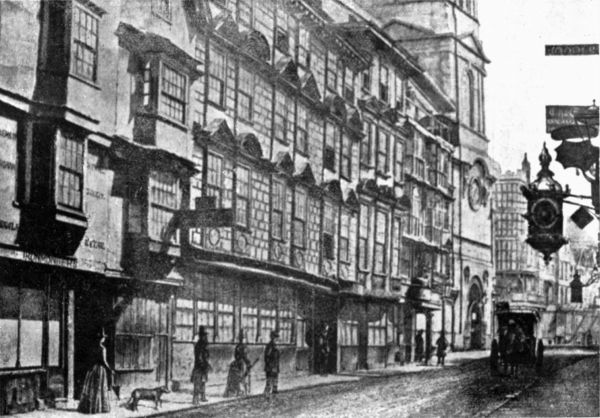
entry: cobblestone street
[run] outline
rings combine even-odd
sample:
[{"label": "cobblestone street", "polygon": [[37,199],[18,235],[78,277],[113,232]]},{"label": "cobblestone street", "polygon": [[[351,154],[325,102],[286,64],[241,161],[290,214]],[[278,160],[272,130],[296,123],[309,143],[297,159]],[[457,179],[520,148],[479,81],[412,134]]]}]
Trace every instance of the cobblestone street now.
[{"label": "cobblestone street", "polygon": [[[470,361],[454,367],[394,375],[365,377],[360,381],[281,393],[272,400],[259,397],[231,403],[211,405],[194,411],[178,412],[178,416],[274,417],[278,416],[293,417],[368,416],[386,417],[399,416],[495,416],[536,415],[553,416],[598,415],[597,396],[591,395],[599,389],[585,383],[598,380],[598,357],[564,352],[549,352],[545,364],[546,371],[540,379],[528,370],[519,378],[490,377],[487,360]],[[578,392],[583,403],[575,409],[570,410],[567,402],[559,409],[553,409],[551,400],[556,398],[556,392],[564,393],[563,398],[574,392]],[[524,390],[523,401],[515,401],[514,406],[506,402]],[[565,390],[565,386],[571,386],[571,392]]]}]

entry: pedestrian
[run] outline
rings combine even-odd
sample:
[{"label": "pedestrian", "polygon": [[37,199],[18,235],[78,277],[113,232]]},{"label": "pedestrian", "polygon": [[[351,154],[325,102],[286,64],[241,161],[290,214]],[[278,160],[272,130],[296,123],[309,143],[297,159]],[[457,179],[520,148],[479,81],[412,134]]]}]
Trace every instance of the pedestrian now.
[{"label": "pedestrian", "polygon": [[244,331],[240,330],[237,344],[234,351],[234,361],[230,364],[224,397],[240,396],[242,394],[247,394],[248,390],[247,377],[250,371],[251,363],[247,355],[247,350]]},{"label": "pedestrian", "polygon": [[105,344],[106,336],[103,328],[98,334],[98,345],[93,348],[94,352],[95,362],[91,369],[87,372],[82,390],[78,407],[78,412],[86,414],[93,414],[110,412],[109,383],[109,375],[113,377],[114,373],[107,361]]},{"label": "pedestrian", "polygon": [[318,339],[319,353],[319,370],[321,375],[326,375],[328,372],[328,368],[330,352],[330,334],[329,325],[325,324],[323,327]]},{"label": "pedestrian", "polygon": [[448,343],[445,337],[444,331],[441,331],[439,337],[436,342],[436,347],[437,365],[445,366],[444,365],[445,358],[446,354],[446,351]]},{"label": "pedestrian", "polygon": [[423,361],[424,342],[423,337],[423,330],[418,330],[415,339],[415,361],[419,363]]},{"label": "pedestrian", "polygon": [[270,332],[270,341],[265,348],[264,357],[264,368],[266,375],[266,384],[264,392],[266,395],[277,394],[278,392],[279,358],[280,354],[276,344],[279,337],[279,332],[275,330]]},{"label": "pedestrian", "polygon": [[432,355],[432,345],[431,336],[432,335],[428,334],[425,339],[425,350],[424,361],[424,365],[427,366],[429,365],[429,361]]},{"label": "pedestrian", "polygon": [[198,405],[200,400],[202,402],[207,402],[206,393],[206,383],[208,379],[208,372],[210,371],[211,367],[209,363],[208,336],[204,326],[200,326],[198,330],[198,340],[195,344],[194,349],[194,366],[191,379],[194,385],[193,394],[193,404]]}]

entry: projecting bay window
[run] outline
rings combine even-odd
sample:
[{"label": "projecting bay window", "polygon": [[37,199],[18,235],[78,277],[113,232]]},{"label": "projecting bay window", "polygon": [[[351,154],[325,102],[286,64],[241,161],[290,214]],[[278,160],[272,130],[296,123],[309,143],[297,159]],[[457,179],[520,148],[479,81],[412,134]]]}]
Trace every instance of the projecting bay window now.
[{"label": "projecting bay window", "polygon": [[293,233],[293,245],[298,248],[304,249],[306,245],[306,227],[308,204],[308,197],[306,191],[300,188],[296,188],[295,192],[294,203]]},{"label": "projecting bay window", "polygon": [[305,68],[309,68],[311,59],[310,48],[310,33],[307,29],[300,25],[298,31],[297,56],[297,61],[300,66]]},{"label": "projecting bay window", "polygon": [[292,139],[294,126],[294,107],[292,99],[284,93],[276,90],[274,108],[274,135],[275,139],[284,144],[288,144],[288,141]]},{"label": "projecting bay window", "polygon": [[308,124],[309,120],[308,115],[308,111],[306,107],[298,103],[297,110],[297,115],[296,138],[296,151],[304,155],[308,155]]},{"label": "projecting bay window", "polygon": [[175,213],[180,208],[181,194],[178,180],[172,173],[166,172],[151,171],[149,178],[149,234],[150,238],[160,241],[167,239],[174,244],[179,244],[179,229],[172,233],[170,223]]},{"label": "projecting bay window", "polygon": [[387,272],[387,238],[388,216],[385,212],[378,210],[376,212],[375,235],[374,262],[375,260],[375,273],[384,274]]},{"label": "projecting bay window", "polygon": [[326,88],[332,92],[336,92],[338,80],[338,63],[337,56],[329,50],[327,56],[326,84]]},{"label": "projecting bay window", "polygon": [[389,70],[386,66],[382,65],[380,67],[379,94],[380,100],[388,104],[390,99],[389,78]]},{"label": "projecting bay window", "polygon": [[351,216],[345,211],[343,209],[340,215],[339,238],[339,258],[340,262],[346,263],[350,263],[350,246],[349,242],[350,234],[350,226]]},{"label": "projecting bay window", "polygon": [[83,200],[84,151],[85,147],[84,142],[73,137],[68,134],[64,133],[59,137],[60,145],[58,159],[58,173],[57,196],[57,202],[62,205],[75,209],[82,210]]},{"label": "projecting bay window", "polygon": [[377,150],[376,169],[378,173],[383,174],[387,174],[389,170],[389,134],[382,130],[377,130]]},{"label": "projecting bay window", "polygon": [[165,64],[161,64],[161,92],[160,113],[182,124],[186,124],[186,108],[187,86],[187,81],[186,76]]},{"label": "projecting bay window", "polygon": [[360,161],[362,165],[368,166],[372,166],[372,146],[375,136],[376,127],[373,123],[365,122],[365,128],[366,136],[362,139],[360,147]]},{"label": "projecting bay window", "polygon": [[331,171],[335,171],[335,164],[336,158],[335,145],[337,141],[338,143],[339,131],[338,126],[332,123],[327,123],[326,127],[324,152],[323,156],[324,160],[323,163],[325,168]]},{"label": "projecting bay window", "polygon": [[206,196],[213,196],[215,199],[216,207],[220,208],[222,205],[223,170],[223,159],[219,156],[209,153],[207,154],[207,172],[205,190]]},{"label": "projecting bay window", "polygon": [[219,50],[211,46],[209,54],[208,96],[209,102],[221,108],[225,108],[225,96],[226,76],[227,62],[226,55]]},{"label": "projecting bay window", "polygon": [[402,182],[403,178],[404,170],[404,145],[402,141],[399,137],[395,137],[395,147],[396,147],[394,155],[395,162],[394,167],[394,178],[396,182]]},{"label": "projecting bay window", "polygon": [[333,206],[331,203],[325,202],[323,212],[323,231],[322,240],[323,258],[331,260],[335,258],[335,244],[334,240],[335,234],[335,228],[336,224],[335,219],[335,211]]},{"label": "projecting bay window", "polygon": [[73,13],[72,60],[71,70],[73,74],[86,80],[93,82],[97,82],[98,54],[98,36],[99,18],[86,9],[78,3],[74,1]]},{"label": "projecting bay window", "polygon": [[285,233],[284,228],[284,222],[286,198],[286,192],[285,183],[280,180],[273,180],[271,197],[272,201],[271,228],[271,237],[282,241]]},{"label": "projecting bay window", "polygon": [[343,134],[341,139],[341,159],[340,164],[341,166],[340,171],[340,175],[347,180],[351,180],[352,160],[352,142],[348,135]]},{"label": "projecting bay window", "polygon": [[254,74],[242,67],[239,68],[238,91],[237,89],[238,96],[237,107],[238,117],[243,120],[248,122],[252,122],[253,108],[254,86]]},{"label": "projecting bay window", "polygon": [[361,203],[360,207],[359,222],[358,247],[358,263],[359,269],[364,271],[369,270],[369,259],[370,261],[369,252],[369,229],[370,211],[370,207]]},{"label": "projecting bay window", "polygon": [[237,167],[236,186],[236,224],[243,228],[249,228],[250,224],[250,196],[251,192],[250,171],[244,167]]},{"label": "projecting bay window", "polygon": [[392,223],[392,242],[393,246],[392,251],[392,275],[396,277],[400,277],[401,273],[402,264],[401,253],[401,219],[398,217],[394,217]]}]

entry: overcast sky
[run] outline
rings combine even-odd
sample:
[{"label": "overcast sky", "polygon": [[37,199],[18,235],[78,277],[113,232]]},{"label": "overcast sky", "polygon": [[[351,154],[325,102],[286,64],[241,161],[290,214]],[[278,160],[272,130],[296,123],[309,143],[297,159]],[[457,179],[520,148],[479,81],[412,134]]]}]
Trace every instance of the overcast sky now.
[{"label": "overcast sky", "polygon": [[[535,175],[539,167],[537,159],[544,140],[555,159],[554,149],[560,144],[545,133],[545,105],[591,105],[593,98],[600,104],[600,56],[567,56],[545,57],[545,44],[571,44],[600,43],[600,0],[479,0],[480,37],[485,50],[492,62],[487,67],[488,74],[485,85],[487,134],[491,138],[490,153],[501,165],[503,171],[519,168],[523,153],[527,151]],[[563,184],[569,184],[575,193],[590,195],[590,185],[581,177],[577,177],[573,168],[564,171],[558,162],[553,161],[551,169],[557,174],[556,178]],[[574,210],[566,205],[565,210]]]}]

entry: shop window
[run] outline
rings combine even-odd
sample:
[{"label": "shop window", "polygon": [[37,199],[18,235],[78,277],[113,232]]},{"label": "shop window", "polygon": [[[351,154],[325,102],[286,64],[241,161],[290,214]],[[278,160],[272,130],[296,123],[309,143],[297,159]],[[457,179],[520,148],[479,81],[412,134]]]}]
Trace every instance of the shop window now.
[{"label": "shop window", "polygon": [[170,223],[180,206],[181,195],[180,194],[179,181],[172,173],[164,172],[151,171],[149,178],[149,234],[150,238],[161,241],[168,239],[174,244],[179,244],[179,233],[178,229],[171,237],[165,235],[170,231]]},{"label": "shop window", "polygon": [[309,123],[308,115],[308,111],[306,107],[302,105],[298,104],[297,111],[296,141],[296,151],[307,156],[308,152],[308,121]]},{"label": "shop window", "polygon": [[238,100],[237,104],[238,110],[238,116],[243,120],[250,122],[252,121],[253,109],[254,85],[254,74],[242,67],[239,68],[238,93]]},{"label": "shop window", "polygon": [[250,225],[250,190],[251,186],[250,181],[250,171],[244,167],[237,167],[236,188],[236,221],[237,225],[244,228],[248,228]]},{"label": "shop window", "polygon": [[331,123],[327,123],[326,128],[325,142],[324,153],[324,168],[335,172],[336,155],[335,150],[335,145],[339,136],[339,130],[336,124]]},{"label": "shop window", "polygon": [[277,288],[272,286],[265,286],[261,289],[260,322],[260,333],[259,342],[266,343],[270,341],[270,333],[276,329],[277,329]]},{"label": "shop window", "polygon": [[293,291],[289,289],[280,288],[279,301],[279,322],[278,327],[280,334],[280,342],[283,344],[290,344],[294,343],[294,331],[295,305],[295,296]]},{"label": "shop window", "polygon": [[339,247],[339,257],[341,262],[348,263],[350,262],[350,247],[349,243],[350,233],[350,215],[343,210],[340,216],[340,224]]},{"label": "shop window", "polygon": [[308,330],[307,323],[306,319],[298,315],[296,319],[296,346],[299,348],[304,348],[308,347],[307,340],[307,334]]},{"label": "shop window", "polygon": [[359,228],[358,257],[359,257],[359,268],[362,270],[369,270],[369,229],[370,207],[361,203],[360,209]]},{"label": "shop window", "polygon": [[323,247],[323,254],[324,258],[332,260],[335,259],[335,244],[334,240],[335,232],[335,212],[333,206],[329,203],[326,202],[324,205],[323,218],[323,239],[322,243]]},{"label": "shop window", "polygon": [[250,343],[256,343],[258,338],[258,307],[259,293],[256,286],[249,286],[242,289],[241,298],[241,325],[247,336],[247,341]]},{"label": "shop window", "polygon": [[386,213],[378,210],[376,211],[375,252],[375,272],[381,274],[385,274],[387,270],[387,227],[388,217]]},{"label": "shop window", "polygon": [[306,193],[303,189],[297,188],[295,192],[294,220],[293,225],[293,245],[299,248],[305,248],[306,225],[307,215],[307,203],[308,197]]},{"label": "shop window", "polygon": [[[387,315],[384,313],[379,316],[380,319],[369,321],[368,326],[368,344],[370,347],[379,346],[385,346],[386,344]],[[369,306],[369,310],[374,309],[382,309],[378,307],[373,307]]]},{"label": "shop window", "polygon": [[340,330],[340,345],[345,346],[358,346],[358,321],[352,320],[342,320]]},{"label": "shop window", "polygon": [[178,298],[176,302],[175,322],[176,324],[175,337],[177,341],[193,341],[194,335],[194,301],[190,299]]},{"label": "shop window", "polygon": [[286,199],[286,192],[285,183],[280,180],[273,180],[273,186],[271,198],[272,198],[271,236],[276,239],[282,240],[284,236],[284,219]]},{"label": "shop window", "polygon": [[225,105],[225,91],[226,81],[227,59],[225,54],[219,50],[211,46],[210,50],[209,59],[208,100],[213,104],[224,109]]},{"label": "shop window", "polygon": [[235,290],[233,283],[229,282],[223,282],[218,284],[217,299],[217,325],[215,342],[230,343],[235,342],[234,322]]},{"label": "shop window", "polygon": [[75,3],[73,9],[72,64],[72,73],[86,80],[96,82],[97,78],[98,58],[98,36],[99,18],[85,9],[82,5]]},{"label": "shop window", "polygon": [[76,209],[82,209],[83,199],[83,180],[84,142],[65,134],[59,137],[60,144],[58,162],[58,172],[57,199],[58,203]]},{"label": "shop window", "polygon": [[349,137],[343,133],[341,143],[341,162],[340,175],[349,181],[351,179],[352,169],[352,142]]}]

